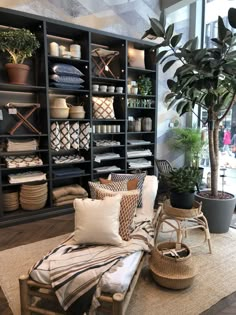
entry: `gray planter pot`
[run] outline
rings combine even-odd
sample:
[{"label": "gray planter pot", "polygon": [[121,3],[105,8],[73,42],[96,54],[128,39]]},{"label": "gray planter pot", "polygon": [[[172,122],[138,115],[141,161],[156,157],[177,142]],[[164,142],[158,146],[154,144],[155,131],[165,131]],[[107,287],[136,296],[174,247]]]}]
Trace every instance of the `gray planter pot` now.
[{"label": "gray planter pot", "polygon": [[201,196],[199,196],[196,192],[195,196],[195,200],[199,202],[202,202],[202,211],[204,214],[208,222],[210,232],[213,233],[224,233],[228,232],[229,228],[232,218],[235,207],[236,202],[236,198],[234,195],[230,194],[233,197],[230,199],[212,199]]}]

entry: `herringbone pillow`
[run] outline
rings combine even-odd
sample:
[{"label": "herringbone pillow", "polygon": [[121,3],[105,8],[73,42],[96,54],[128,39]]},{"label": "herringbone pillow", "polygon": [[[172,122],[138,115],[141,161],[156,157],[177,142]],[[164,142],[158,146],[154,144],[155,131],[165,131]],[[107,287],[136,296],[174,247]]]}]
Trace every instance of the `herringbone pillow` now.
[{"label": "herringbone pillow", "polygon": [[96,192],[96,188],[103,188],[108,190],[117,192],[118,191],[127,191],[127,181],[111,182],[113,183],[105,184],[100,184],[100,182],[93,182],[89,181],[90,195],[92,199],[97,199]]},{"label": "herringbone pillow", "polygon": [[96,119],[115,119],[114,109],[113,105],[114,97],[92,97],[93,107],[93,118]]},{"label": "herringbone pillow", "polygon": [[103,199],[107,196],[111,197],[118,194],[123,196],[122,197],[120,205],[120,214],[119,218],[120,224],[119,229],[119,233],[122,238],[122,239],[127,241],[130,239],[130,235],[131,227],[134,217],[136,210],[139,197],[139,190],[114,192],[104,189],[99,188],[95,188],[96,191],[96,195],[98,199]]}]

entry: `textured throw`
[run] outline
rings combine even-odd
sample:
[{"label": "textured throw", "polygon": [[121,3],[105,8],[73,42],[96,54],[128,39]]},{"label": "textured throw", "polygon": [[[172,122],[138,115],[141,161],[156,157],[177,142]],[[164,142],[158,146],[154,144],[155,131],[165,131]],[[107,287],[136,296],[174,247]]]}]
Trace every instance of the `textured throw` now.
[{"label": "textured throw", "polygon": [[[31,271],[39,269],[41,270],[45,269],[49,271],[50,274],[51,284],[54,289],[60,303],[64,310],[66,310],[78,299],[82,301],[83,296],[98,284],[102,274],[108,270],[122,258],[136,251],[144,250],[145,251],[149,251],[149,244],[153,242],[153,228],[150,222],[146,221],[138,224],[131,234],[131,240],[119,246],[104,245],[100,246],[71,245],[61,244],[50,252],[34,265]],[[99,304],[97,300],[94,296],[91,308],[91,314],[93,314],[92,310],[97,308]]]},{"label": "textured throw", "polygon": [[51,149],[57,151],[61,150],[60,149],[60,130],[58,122],[55,122],[51,124],[51,129],[50,127],[51,131],[50,135],[51,145]]}]

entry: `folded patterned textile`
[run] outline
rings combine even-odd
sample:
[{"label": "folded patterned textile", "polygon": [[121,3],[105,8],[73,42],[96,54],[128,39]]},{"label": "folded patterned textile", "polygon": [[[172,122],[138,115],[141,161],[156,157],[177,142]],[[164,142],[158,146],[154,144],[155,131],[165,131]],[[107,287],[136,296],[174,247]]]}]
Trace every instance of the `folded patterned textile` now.
[{"label": "folded patterned textile", "polygon": [[80,136],[79,138],[80,132],[80,127],[78,122],[71,124],[70,125],[70,141],[71,147],[77,150],[79,150],[80,146]]},{"label": "folded patterned textile", "polygon": [[9,156],[5,158],[7,168],[16,168],[23,167],[34,166],[43,165],[43,162],[38,156],[34,155],[30,155],[28,156]]},{"label": "folded patterned textile", "polygon": [[79,168],[72,168],[66,169],[68,168],[61,168],[63,169],[53,170],[52,174],[53,172],[54,177],[65,177],[71,175],[78,175],[86,173],[84,172],[86,171]]},{"label": "folded patterned textile", "polygon": [[94,142],[96,146],[110,146],[114,145],[112,146],[120,145],[120,142],[115,140],[95,140]]},{"label": "folded patterned textile", "polygon": [[51,130],[50,134],[51,148],[52,150],[59,151],[60,149],[60,137],[61,139],[60,133],[60,129],[59,124],[56,120],[56,122],[53,122],[50,127],[50,132]]},{"label": "folded patterned textile", "polygon": [[10,174],[8,175],[9,179],[9,183],[22,183],[36,181],[46,180],[46,174],[42,172],[34,172],[29,171],[29,172],[20,173],[16,174]]},{"label": "folded patterned textile", "polygon": [[75,185],[70,185],[58,187],[53,189],[52,193],[53,197],[54,200],[59,198],[63,196],[70,195],[68,194],[77,195],[83,195],[87,194],[87,191],[81,186],[77,184],[73,184]]},{"label": "folded patterned textile", "polygon": [[[103,274],[125,257],[137,251],[141,251],[150,252],[150,245],[153,245],[154,230],[150,221],[144,221],[138,223],[131,232],[131,240],[124,242],[119,246],[109,245],[98,245],[100,246],[82,244],[78,246],[73,240],[73,234],[66,240],[53,249],[33,266],[30,271],[30,276],[37,281],[37,269],[44,270],[49,273],[50,284],[54,289],[59,302],[65,311],[70,311],[73,307],[74,314],[82,314],[83,303],[89,296],[90,300],[86,305],[90,305],[90,309],[83,310],[87,314],[95,314],[99,303],[98,298],[101,293],[101,288],[99,284]],[[95,294],[88,294],[92,291]],[[96,256],[96,262],[94,259]]]},{"label": "folded patterned textile", "polygon": [[38,149],[38,141],[35,139],[28,139],[20,140],[12,139],[8,139],[7,142],[7,152],[16,151],[33,151]]},{"label": "folded patterned textile", "polygon": [[77,195],[78,194],[70,194],[60,197],[54,200],[57,202],[60,202],[68,200],[72,200],[72,199],[74,200],[76,198],[84,198],[88,197],[88,193],[86,191],[85,193]]},{"label": "folded patterned textile", "polygon": [[69,150],[70,150],[70,126],[69,121],[66,121],[59,124],[60,136],[60,149]]},{"label": "folded patterned textile", "polygon": [[65,155],[61,156],[53,156],[52,158],[54,163],[56,164],[73,163],[77,163],[81,162],[85,160],[84,157],[83,157],[79,155]]}]

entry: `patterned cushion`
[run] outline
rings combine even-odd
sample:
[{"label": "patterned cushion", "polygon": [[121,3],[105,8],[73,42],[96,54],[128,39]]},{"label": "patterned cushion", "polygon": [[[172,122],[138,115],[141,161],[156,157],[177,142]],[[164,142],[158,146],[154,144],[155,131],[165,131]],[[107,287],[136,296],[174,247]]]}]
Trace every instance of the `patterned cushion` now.
[{"label": "patterned cushion", "polygon": [[118,191],[127,191],[127,181],[113,182],[114,183],[104,184],[100,184],[100,182],[93,182],[89,181],[90,194],[92,199],[96,199],[97,198],[96,193],[96,188],[103,188],[108,190],[117,192]]},{"label": "patterned cushion", "polygon": [[127,180],[131,179],[136,178],[138,179],[138,183],[137,187],[140,191],[140,194],[138,203],[138,207],[142,207],[142,202],[143,186],[144,180],[146,176],[146,173],[134,174],[123,174],[111,173],[111,180],[114,181],[120,181]]},{"label": "patterned cushion", "polygon": [[53,64],[49,64],[49,70],[52,74],[53,73],[61,75],[79,76],[83,76],[84,75],[79,69],[72,65],[60,63],[57,63]]},{"label": "patterned cushion", "polygon": [[77,150],[79,150],[79,142],[80,144],[79,137],[80,130],[79,127],[79,123],[77,122],[70,125],[70,139],[71,147]]},{"label": "patterned cushion", "polygon": [[60,149],[70,150],[70,126],[69,121],[65,121],[65,122],[59,124],[60,132]]},{"label": "patterned cushion", "polygon": [[62,75],[54,74],[49,76],[50,80],[60,83],[65,83],[76,84],[80,84],[84,82],[84,80],[82,78],[68,75]]},{"label": "patterned cushion", "polygon": [[79,141],[79,145],[80,149],[82,149],[89,150],[90,140],[90,123],[80,124]]},{"label": "patterned cushion", "polygon": [[96,119],[115,119],[115,117],[113,105],[114,97],[92,97],[93,107],[93,118]]},{"label": "patterned cushion", "polygon": [[57,121],[51,124],[51,131],[50,135],[51,147],[52,150],[59,151],[60,149],[60,130],[58,122]]},{"label": "patterned cushion", "polygon": [[130,233],[132,224],[137,206],[137,204],[139,197],[139,190],[135,190],[122,192],[114,192],[104,189],[99,188],[95,188],[98,199],[103,199],[108,196],[112,197],[113,196],[118,194],[123,196],[122,197],[120,207],[120,213],[119,220],[120,222],[119,233],[123,240],[129,241],[130,237]]},{"label": "patterned cushion", "polygon": [[[127,181],[127,190],[133,190],[137,189],[138,181],[138,179],[136,178],[132,179]],[[99,182],[102,184],[106,184],[115,183],[111,181],[113,180],[111,180],[103,178],[99,178]]]}]

